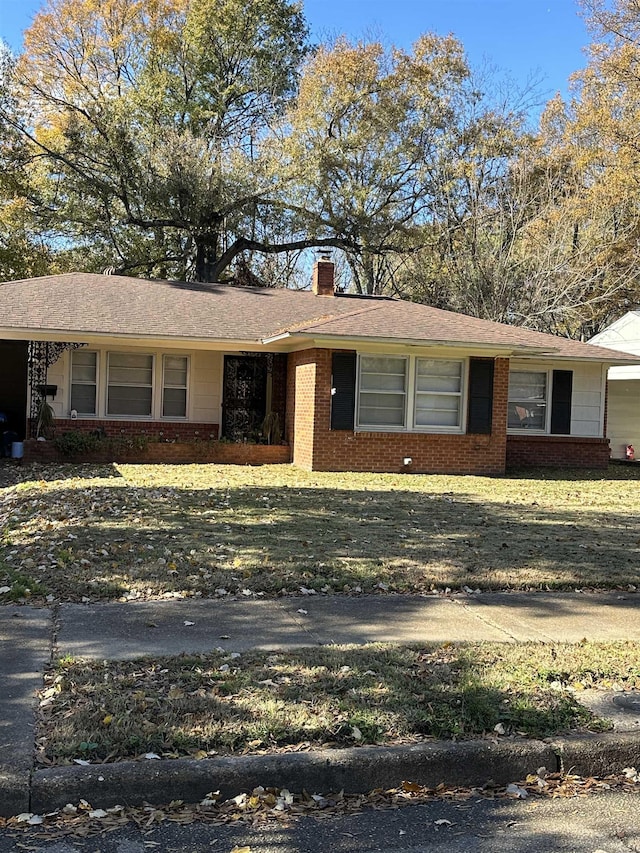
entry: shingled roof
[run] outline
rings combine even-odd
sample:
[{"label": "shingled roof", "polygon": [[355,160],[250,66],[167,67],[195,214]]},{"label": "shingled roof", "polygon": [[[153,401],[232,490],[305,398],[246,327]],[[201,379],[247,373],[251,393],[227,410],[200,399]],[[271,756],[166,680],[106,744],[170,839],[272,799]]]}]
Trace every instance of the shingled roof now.
[{"label": "shingled roof", "polygon": [[188,341],[251,342],[257,348],[277,339],[280,347],[309,339],[344,339],[470,346],[571,359],[583,359],[620,363],[639,362],[636,356],[507,325],[500,324],[397,299],[346,295],[318,296],[309,291],[241,287],[77,273],[0,283],[0,339],[3,334],[74,339],[81,340],[83,335]]}]

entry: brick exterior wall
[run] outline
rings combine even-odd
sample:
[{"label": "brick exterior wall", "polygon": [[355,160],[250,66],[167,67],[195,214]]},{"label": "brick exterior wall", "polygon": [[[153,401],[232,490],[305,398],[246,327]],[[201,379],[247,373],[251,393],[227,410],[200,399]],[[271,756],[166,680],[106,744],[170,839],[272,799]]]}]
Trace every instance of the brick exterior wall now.
[{"label": "brick exterior wall", "polygon": [[285,464],[291,462],[291,447],[284,445],[259,445],[212,442],[206,441],[193,443],[152,442],[142,448],[98,451],[75,458],[66,456],[59,451],[53,441],[41,442],[34,440],[29,440],[24,443],[23,463],[28,464],[34,462],[91,462],[104,463],[117,462],[159,464],[186,464],[209,463],[246,465]]},{"label": "brick exterior wall", "polygon": [[[501,474],[505,469],[508,380],[508,359],[497,359],[495,365],[493,411],[493,431],[491,435],[466,435],[378,432],[330,431],[332,351],[311,349],[289,355],[287,434],[293,450],[293,463],[309,470],[339,471],[430,473]],[[403,462],[404,457],[412,457],[412,464],[406,467]]]},{"label": "brick exterior wall", "polygon": [[112,438],[131,436],[148,436],[154,439],[158,438],[169,441],[176,441],[217,440],[219,432],[219,425],[214,423],[175,422],[169,421],[130,421],[118,419],[84,419],[56,418],[54,422],[54,434],[59,434],[69,431],[91,432],[98,431]]},{"label": "brick exterior wall", "polygon": [[538,467],[571,468],[587,468],[604,469],[608,467],[610,452],[608,438],[585,438],[569,436],[546,436],[510,435],[507,438],[507,454],[506,463],[507,469]]}]

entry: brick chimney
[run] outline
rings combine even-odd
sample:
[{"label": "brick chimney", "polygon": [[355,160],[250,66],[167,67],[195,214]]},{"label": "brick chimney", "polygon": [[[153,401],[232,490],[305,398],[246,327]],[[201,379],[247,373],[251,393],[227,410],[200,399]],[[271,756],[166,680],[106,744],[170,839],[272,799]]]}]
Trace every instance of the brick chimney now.
[{"label": "brick chimney", "polygon": [[334,263],[326,256],[322,256],[314,263],[312,279],[312,291],[315,295],[334,297]]}]

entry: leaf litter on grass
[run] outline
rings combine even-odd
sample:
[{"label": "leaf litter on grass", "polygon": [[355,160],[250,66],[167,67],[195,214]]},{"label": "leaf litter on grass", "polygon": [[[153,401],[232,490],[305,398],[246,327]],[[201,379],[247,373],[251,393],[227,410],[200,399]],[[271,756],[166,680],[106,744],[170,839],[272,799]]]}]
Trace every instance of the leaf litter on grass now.
[{"label": "leaf litter on grass", "polygon": [[255,650],[241,654],[224,652],[132,661],[94,663],[64,659],[45,675],[45,685],[40,697],[35,760],[41,765],[81,762],[101,763],[126,759],[195,757],[204,759],[219,754],[259,754],[375,744],[388,745],[443,739],[542,738],[572,731],[603,731],[611,726],[579,703],[576,692],[582,689],[640,689],[640,643],[603,644],[482,644],[330,646],[273,653]]},{"label": "leaf litter on grass", "polygon": [[141,465],[65,466],[35,468],[36,479],[28,479],[29,468],[20,469],[21,479],[0,489],[0,588],[9,587],[2,600],[70,601],[201,596],[362,593],[433,593],[447,589],[639,588],[640,540],[635,532],[640,500],[635,469],[622,479],[618,467],[606,472],[571,472],[495,478],[421,475],[309,473],[290,466],[249,467],[209,465],[165,466]]}]

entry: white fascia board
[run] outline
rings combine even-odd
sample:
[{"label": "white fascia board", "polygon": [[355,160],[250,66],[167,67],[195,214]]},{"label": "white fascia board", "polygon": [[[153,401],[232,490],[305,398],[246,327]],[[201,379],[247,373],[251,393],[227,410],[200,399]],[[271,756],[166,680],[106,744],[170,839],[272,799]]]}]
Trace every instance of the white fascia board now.
[{"label": "white fascia board", "polygon": [[462,349],[475,352],[480,350],[496,357],[525,354],[538,357],[547,355],[552,356],[557,351],[553,348],[521,347],[511,345],[466,341],[411,339],[402,339],[385,337],[365,336],[320,336],[305,332],[301,332],[291,336],[291,340],[298,338],[301,343],[305,342],[305,347],[332,348],[360,348],[365,345],[370,344],[377,347],[383,345],[408,348],[441,348]]},{"label": "white fascia board", "polygon": [[267,345],[275,343],[279,343],[292,338],[292,334],[288,332],[284,332],[279,334],[267,337],[262,339],[261,342],[263,345]]},{"label": "white fascia board", "polygon": [[187,338],[165,335],[136,335],[128,333],[104,333],[79,330],[5,329],[0,328],[0,340],[71,342],[106,345],[110,343],[127,344],[134,346],[146,346],[155,345],[159,347],[181,349],[188,348],[205,350],[258,351],[265,349],[262,341],[254,339],[246,340],[203,338]]}]

